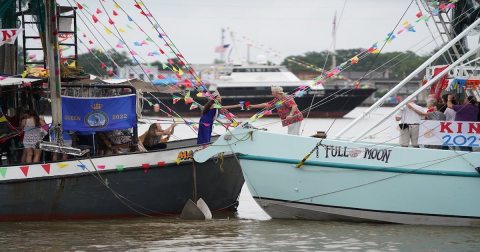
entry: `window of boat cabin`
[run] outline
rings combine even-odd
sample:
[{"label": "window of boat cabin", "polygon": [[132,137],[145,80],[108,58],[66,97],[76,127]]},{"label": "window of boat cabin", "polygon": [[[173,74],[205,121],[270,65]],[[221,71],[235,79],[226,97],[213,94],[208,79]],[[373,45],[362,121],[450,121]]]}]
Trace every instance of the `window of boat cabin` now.
[{"label": "window of boat cabin", "polygon": [[135,78],[135,75],[132,73],[129,74],[129,79],[131,79]]},{"label": "window of boat cabin", "polygon": [[236,68],[235,70],[234,68],[232,72],[281,72],[279,68]]},{"label": "window of boat cabin", "polygon": [[150,80],[154,80],[154,75],[153,74],[149,74],[149,78]]},{"label": "window of boat cabin", "polygon": [[144,74],[139,74],[139,79],[143,81],[145,76]]}]

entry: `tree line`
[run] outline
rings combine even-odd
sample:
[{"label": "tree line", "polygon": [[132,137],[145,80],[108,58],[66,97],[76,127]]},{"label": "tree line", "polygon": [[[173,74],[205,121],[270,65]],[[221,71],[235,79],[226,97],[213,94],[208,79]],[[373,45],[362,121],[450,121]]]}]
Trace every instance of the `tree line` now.
[{"label": "tree line", "polygon": [[[372,70],[386,63],[388,63],[383,67],[377,71],[383,71],[388,68],[389,69],[391,78],[402,78],[406,76],[427,59],[430,55],[422,56],[410,51],[404,52],[390,52],[378,54],[372,54],[362,59],[356,64],[350,67],[345,71],[357,71],[364,72]],[[78,65],[86,73],[103,76],[108,76],[108,68],[117,73],[117,66],[110,62],[109,57],[113,59],[120,68],[126,65],[136,65],[126,52],[119,52],[115,50],[107,51],[108,57],[104,52],[94,49],[91,53],[87,53],[78,55]],[[319,68],[330,69],[332,64],[332,53],[327,51],[316,52],[312,51],[301,55],[289,56],[283,60],[281,64],[285,66],[294,73],[304,72],[315,72],[313,70],[298,64],[289,61],[288,59],[293,57],[302,62],[304,62]],[[336,51],[336,59],[338,65],[350,59],[365,49],[358,48],[356,49],[341,49]],[[157,67],[161,66],[161,62],[156,61],[149,64]],[[100,61],[106,64],[102,69]]]}]

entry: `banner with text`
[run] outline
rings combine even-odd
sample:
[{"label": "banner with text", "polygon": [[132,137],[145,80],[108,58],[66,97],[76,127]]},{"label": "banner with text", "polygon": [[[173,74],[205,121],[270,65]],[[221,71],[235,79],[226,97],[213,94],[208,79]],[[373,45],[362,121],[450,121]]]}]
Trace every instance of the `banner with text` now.
[{"label": "banner with text", "polygon": [[86,131],[90,132],[95,131],[108,131],[136,127],[136,95],[130,95],[113,97],[98,97],[92,98],[72,97],[62,96],[62,121],[64,130],[81,131]]},{"label": "banner with text", "polygon": [[479,147],[480,141],[480,122],[452,121],[423,120],[420,125],[419,140],[419,144],[432,145],[459,146]]}]

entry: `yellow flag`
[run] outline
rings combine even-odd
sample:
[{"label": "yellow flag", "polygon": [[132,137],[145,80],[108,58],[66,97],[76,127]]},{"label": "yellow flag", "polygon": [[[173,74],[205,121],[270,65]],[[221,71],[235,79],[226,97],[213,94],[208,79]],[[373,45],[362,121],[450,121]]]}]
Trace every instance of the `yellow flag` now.
[{"label": "yellow flag", "polygon": [[179,165],[181,161],[180,158],[177,158],[176,160],[176,164]]},{"label": "yellow flag", "polygon": [[72,61],[69,65],[68,63],[68,67],[72,68],[76,68],[76,61]]},{"label": "yellow flag", "polygon": [[179,75],[183,75],[185,73],[180,69],[179,68],[178,73]]},{"label": "yellow flag", "polygon": [[24,78],[27,76],[28,72],[27,73],[28,69],[24,71],[23,71],[21,75],[23,79]]},{"label": "yellow flag", "polygon": [[59,163],[56,165],[60,168],[64,168],[68,166],[68,163]]},{"label": "yellow flag", "polygon": [[105,31],[107,35],[111,35],[112,33],[112,32],[109,28],[105,28]]},{"label": "yellow flag", "polygon": [[5,116],[1,116],[3,117],[0,117],[0,122],[7,122],[8,121]]},{"label": "yellow flag", "polygon": [[198,97],[204,97],[204,94],[201,92],[199,92],[195,95]]},{"label": "yellow flag", "polygon": [[117,2],[116,4],[115,2],[114,7],[114,8],[119,9],[120,9],[120,7]]},{"label": "yellow flag", "polygon": [[122,32],[123,33],[127,31],[123,28],[119,28],[119,32]]}]

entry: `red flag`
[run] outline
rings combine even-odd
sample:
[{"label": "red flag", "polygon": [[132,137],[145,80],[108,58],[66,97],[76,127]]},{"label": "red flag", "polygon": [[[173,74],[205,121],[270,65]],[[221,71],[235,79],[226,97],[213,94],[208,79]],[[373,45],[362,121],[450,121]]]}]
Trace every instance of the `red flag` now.
[{"label": "red flag", "polygon": [[165,166],[165,162],[163,161],[161,161],[156,164],[160,167],[161,167]]},{"label": "red flag", "polygon": [[24,175],[27,176],[29,170],[29,166],[21,166],[20,168]]},{"label": "red flag", "polygon": [[42,167],[47,173],[48,175],[50,172],[50,164],[43,164],[41,165]]},{"label": "red flag", "polygon": [[142,163],[143,170],[144,168],[144,173],[146,174],[147,173],[149,168],[150,168],[150,164],[146,163],[144,163],[143,165]]},{"label": "red flag", "polygon": [[92,18],[95,24],[96,23],[99,21],[97,17],[94,15],[92,15]]},{"label": "red flag", "polygon": [[114,10],[113,9],[113,14],[114,16],[118,16],[118,13]]},{"label": "red flag", "polygon": [[162,74],[158,74],[157,77],[159,79],[165,79],[165,78]]},{"label": "red flag", "polygon": [[160,47],[159,50],[161,54],[165,54],[165,53]]},{"label": "red flag", "polygon": [[89,40],[89,44],[93,44],[93,41],[91,40]]},{"label": "red flag", "polygon": [[106,64],[102,62],[101,64],[101,68],[104,69],[106,68]]},{"label": "red flag", "polygon": [[97,8],[96,12],[97,14],[101,14],[103,12],[101,10]]},{"label": "red flag", "polygon": [[114,23],[115,22],[111,19],[108,20],[109,24],[113,25]]},{"label": "red flag", "polygon": [[83,8],[83,6],[79,3],[77,3],[77,6],[79,10],[82,10]]},{"label": "red flag", "polygon": [[141,10],[141,6],[139,4],[135,4],[134,6],[139,9]]},{"label": "red flag", "polygon": [[104,165],[97,165],[98,170],[99,169],[103,169],[102,170],[106,168],[106,166]]}]

